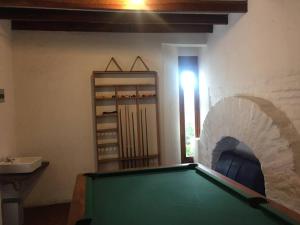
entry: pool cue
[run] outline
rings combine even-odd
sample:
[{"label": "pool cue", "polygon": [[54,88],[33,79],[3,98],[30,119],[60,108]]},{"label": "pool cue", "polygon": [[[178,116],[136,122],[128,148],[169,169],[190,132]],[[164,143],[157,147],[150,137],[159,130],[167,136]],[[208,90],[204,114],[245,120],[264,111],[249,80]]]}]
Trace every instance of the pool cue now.
[{"label": "pool cue", "polygon": [[141,117],[141,134],[142,142],[141,146],[142,154],[142,159],[143,167],[145,163],[144,154],[144,140],[143,127],[144,129],[143,122],[143,112],[141,109],[140,113]]},{"label": "pool cue", "polygon": [[126,111],[127,111],[126,108],[126,104],[125,106],[125,140],[126,150],[125,154],[126,152],[125,162],[126,168],[129,168],[128,163],[128,159],[127,161],[128,155],[128,134],[127,130],[128,132],[127,126]]},{"label": "pool cue", "polygon": [[147,117],[147,111],[145,106],[145,121],[146,135],[146,148],[147,162],[147,166],[149,166],[149,151],[148,147],[149,149],[148,142],[148,132]]},{"label": "pool cue", "polygon": [[137,167],[136,160],[136,153],[135,138],[135,129],[134,118],[134,114],[132,111],[132,120],[133,134],[133,143],[134,157],[134,163],[135,169]]},{"label": "pool cue", "polygon": [[132,155],[132,140],[131,136],[132,138],[131,131],[130,116],[130,109],[128,105],[127,112],[128,125],[129,135],[129,155],[130,161],[129,159],[130,164],[130,168],[134,167],[133,166]]},{"label": "pool cue", "polygon": [[131,161],[130,157],[131,159],[130,153],[131,143],[130,128],[130,123],[128,113],[129,115],[129,109],[127,104],[126,107],[126,117],[128,132],[128,147],[127,151],[128,150],[127,154],[128,164],[128,168],[131,168]]},{"label": "pool cue", "polygon": [[120,143],[119,147],[122,149],[120,149],[121,155],[121,165],[123,169],[124,167],[124,160],[123,162],[124,156],[123,136],[122,119],[122,109],[120,109],[120,117],[119,115],[120,121],[119,119],[120,127],[120,135],[121,135],[120,137],[121,141],[120,139]]}]

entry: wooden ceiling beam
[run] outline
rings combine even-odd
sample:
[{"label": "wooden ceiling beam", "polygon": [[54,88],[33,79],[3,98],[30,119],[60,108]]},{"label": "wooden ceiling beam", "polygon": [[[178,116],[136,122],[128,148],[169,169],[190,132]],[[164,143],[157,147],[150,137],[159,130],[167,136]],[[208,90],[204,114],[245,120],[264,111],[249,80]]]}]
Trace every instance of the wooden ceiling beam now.
[{"label": "wooden ceiling beam", "polygon": [[[232,12],[242,13],[247,12],[247,0],[162,0],[146,0],[146,9],[155,12],[181,12],[214,13],[234,13]],[[125,6],[127,0],[97,0],[99,1],[91,0],[26,0],[0,0],[0,7],[9,7],[44,8],[69,9],[96,10],[123,10],[127,9]]]},{"label": "wooden ceiling beam", "polygon": [[44,9],[33,9],[11,8],[0,8],[0,19],[5,19],[27,21],[36,21],[59,22],[76,22],[99,23],[133,24],[203,24],[228,24],[228,15],[220,14],[186,14],[164,13],[148,13],[126,12],[121,12],[117,13],[115,12],[93,11],[66,10]]},{"label": "wooden ceiling beam", "polygon": [[111,32],[142,33],[213,33],[213,25],[186,24],[146,24],[142,25],[136,24],[114,24],[92,23],[66,22],[59,22],[61,23],[53,22],[43,22],[21,21],[12,21],[12,30],[30,30],[53,31],[69,31],[92,32]]},{"label": "wooden ceiling beam", "polygon": [[147,7],[142,10],[129,10],[125,6],[126,0],[26,0],[0,0],[0,19],[8,19],[12,20],[12,28],[16,30],[33,30],[56,31],[74,31],[97,32],[125,32],[148,33],[209,33],[213,32],[213,24],[228,24],[228,13],[239,12],[247,12],[247,0],[149,0],[145,0]]}]

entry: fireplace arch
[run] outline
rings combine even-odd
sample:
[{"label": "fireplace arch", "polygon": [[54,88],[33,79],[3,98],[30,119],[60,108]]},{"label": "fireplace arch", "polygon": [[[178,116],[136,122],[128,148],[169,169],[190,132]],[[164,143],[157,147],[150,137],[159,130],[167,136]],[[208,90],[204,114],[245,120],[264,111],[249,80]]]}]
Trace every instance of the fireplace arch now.
[{"label": "fireplace arch", "polygon": [[265,189],[267,197],[300,212],[300,186],[299,167],[300,161],[297,164],[295,155],[298,154],[300,143],[299,134],[285,114],[275,107],[270,101],[260,98],[248,96],[238,96],[234,97],[229,97],[222,100],[212,107],[205,120],[200,140],[200,145],[198,155],[199,161],[212,169],[219,152],[213,151],[216,147],[217,143],[225,137],[232,137],[244,143],[251,148],[256,158],[260,161],[265,181]]}]

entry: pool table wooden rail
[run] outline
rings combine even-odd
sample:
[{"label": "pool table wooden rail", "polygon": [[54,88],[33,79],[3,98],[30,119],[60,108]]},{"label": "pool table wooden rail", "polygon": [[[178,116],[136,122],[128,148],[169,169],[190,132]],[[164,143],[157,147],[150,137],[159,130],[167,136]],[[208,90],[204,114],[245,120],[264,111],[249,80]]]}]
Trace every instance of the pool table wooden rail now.
[{"label": "pool table wooden rail", "polygon": [[271,207],[284,214],[290,218],[300,223],[300,214],[272,200],[268,199],[264,196],[258,193],[239,183],[219,173],[204,166],[200,164],[197,166],[203,170],[215,176],[224,180],[232,186],[238,189],[251,196],[252,197],[258,197],[267,199],[268,203]]},{"label": "pool table wooden rail", "polygon": [[[75,186],[72,200],[70,210],[69,212],[68,225],[75,225],[77,221],[83,219],[85,214],[85,205],[86,183],[86,178],[85,173],[77,176],[76,182]],[[220,179],[225,181],[231,186],[243,192],[251,197],[255,197],[266,198],[262,195],[250,189],[223,175],[204,166],[200,164],[197,164],[198,167],[205,172]],[[300,214],[274,201],[267,199],[269,205],[276,210],[290,218],[300,223]],[[171,168],[178,167],[184,167],[189,164],[184,164],[180,165],[170,166],[164,167],[137,169],[131,169],[115,172],[115,173],[120,174],[127,174],[131,172],[133,173],[137,171],[147,171],[155,169]],[[114,171],[110,173],[98,173],[101,174],[114,174]]]},{"label": "pool table wooden rail", "polygon": [[85,202],[86,184],[86,179],[85,175],[81,174],[82,175],[78,175],[76,181],[70,208],[69,213],[68,221],[68,225],[75,225],[77,221],[78,221],[84,217],[85,209]]}]

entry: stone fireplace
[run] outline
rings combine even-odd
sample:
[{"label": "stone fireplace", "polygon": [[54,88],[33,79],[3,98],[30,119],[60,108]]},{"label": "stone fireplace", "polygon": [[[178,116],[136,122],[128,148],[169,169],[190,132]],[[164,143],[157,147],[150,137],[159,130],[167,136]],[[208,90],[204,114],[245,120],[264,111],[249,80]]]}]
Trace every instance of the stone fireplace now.
[{"label": "stone fireplace", "polygon": [[296,211],[300,212],[300,162],[299,154],[300,148],[300,137],[297,131],[291,122],[284,113],[274,106],[270,101],[260,98],[248,96],[237,96],[223,99],[211,108],[204,122],[200,143],[198,155],[199,161],[210,168],[215,169],[217,161],[219,160],[222,153],[226,150],[226,146],[222,148],[218,147],[218,143],[226,137],[232,138],[232,144],[229,140],[228,145],[235,145],[234,140],[238,141],[245,146],[242,148],[236,148],[236,151],[245,151],[251,154],[259,161],[264,178],[265,193],[268,198],[276,201]]}]

